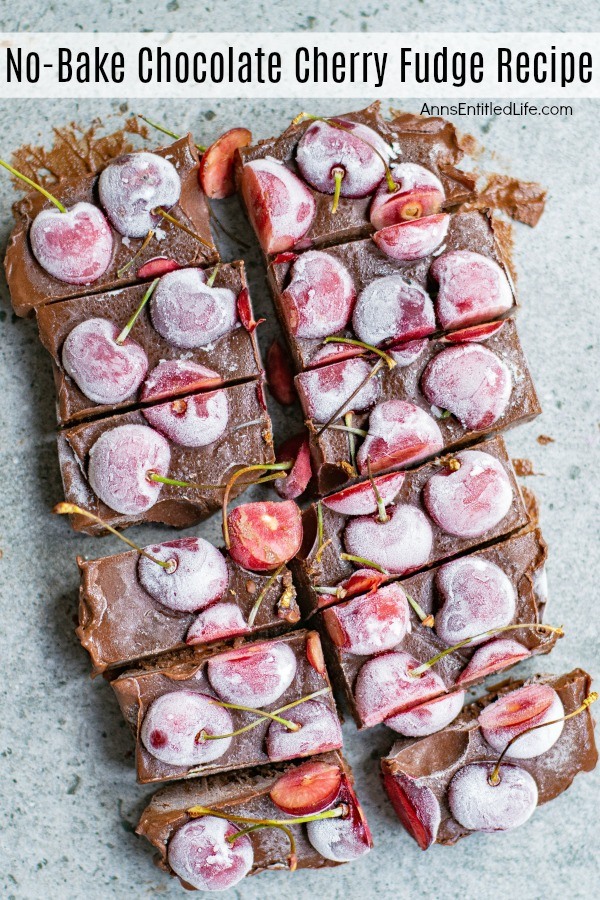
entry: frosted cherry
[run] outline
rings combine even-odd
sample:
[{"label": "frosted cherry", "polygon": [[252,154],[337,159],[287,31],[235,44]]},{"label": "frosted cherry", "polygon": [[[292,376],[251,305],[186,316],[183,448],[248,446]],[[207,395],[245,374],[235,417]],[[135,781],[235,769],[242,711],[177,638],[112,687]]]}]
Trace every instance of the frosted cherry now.
[{"label": "frosted cherry", "polygon": [[175,359],[173,360],[161,360],[148,376],[145,381],[141,393],[141,400],[145,402],[162,400],[181,393],[192,393],[203,388],[217,386],[222,380],[218,373],[204,366],[188,360]]},{"label": "frosted cherry", "polygon": [[356,293],[351,275],[343,264],[332,255],[325,252],[312,250],[302,254],[293,264],[290,283],[282,294],[281,301],[287,321],[292,332],[298,338],[316,339],[326,337],[344,329],[351,315]]},{"label": "frosted cherry", "polygon": [[526,646],[511,638],[499,638],[488,642],[476,650],[465,668],[461,673],[456,683],[461,684],[476,680],[480,680],[487,676],[512,666],[531,655]]},{"label": "frosted cherry", "polygon": [[143,151],[124,155],[114,160],[101,172],[98,183],[100,201],[115,229],[121,234],[131,238],[142,238],[155,227],[158,217],[152,215],[152,211],[158,207],[171,207],[178,201],[181,191],[181,182],[175,166],[165,158],[152,153]]},{"label": "frosted cherry", "polygon": [[405,466],[438,453],[444,446],[443,436],[435,419],[426,412],[413,404],[400,400],[389,400],[379,403],[373,410],[369,418],[368,433],[357,455],[359,471],[365,475],[368,471],[368,460],[373,473],[397,466]]},{"label": "frosted cherry", "polygon": [[291,249],[308,231],[315,216],[316,204],[310,191],[298,177],[281,163],[273,159],[263,159],[250,162],[243,167],[242,178],[242,192],[248,213],[264,251],[268,253],[276,253]]},{"label": "frosted cherry", "polygon": [[398,584],[388,584],[371,593],[331,607],[323,611],[322,616],[330,637],[337,647],[347,652],[357,655],[370,655],[390,650],[400,643],[410,628],[410,614],[408,602],[402,587]]},{"label": "frosted cherry", "polygon": [[452,814],[459,824],[471,831],[492,832],[509,830],[521,825],[529,819],[535,810],[538,800],[538,791],[535,779],[526,771],[513,765],[503,765],[500,770],[500,782],[496,785],[492,785],[488,782],[495,765],[488,763],[474,763],[463,767],[455,774],[448,788],[448,801]]},{"label": "frosted cherry", "polygon": [[[516,593],[512,582],[501,568],[488,560],[476,557],[465,557],[446,564],[439,569],[436,576],[436,585],[442,604],[435,617],[435,629],[439,637],[450,646],[481,633],[509,624],[513,620],[516,604]],[[487,638],[472,640],[471,645],[483,643]]]},{"label": "frosted cherry", "polygon": [[178,612],[191,612],[204,609],[221,598],[227,589],[229,578],[227,563],[222,553],[207,541],[201,538],[188,537],[147,547],[147,552],[156,559],[170,564],[168,569],[158,565],[146,556],[140,555],[137,570],[141,585],[152,597],[163,605]]},{"label": "frosted cherry", "polygon": [[303,372],[296,377],[296,385],[306,416],[319,423],[324,423],[347,402],[346,407],[340,411],[340,417],[346,410],[362,411],[375,403],[379,394],[380,386],[376,377],[371,378],[358,392],[351,401],[349,399],[353,393],[369,375],[373,367],[363,359],[354,358],[343,360],[321,368]]},{"label": "frosted cherry", "polygon": [[333,194],[336,187],[334,169],[342,171],[340,196],[352,198],[365,197],[373,191],[385,176],[385,165],[381,157],[388,158],[391,150],[375,131],[366,126],[339,119],[335,122],[343,127],[339,128],[322,121],[313,122],[306,130],[298,143],[296,161],[302,175],[315,189],[324,193]]},{"label": "frosted cherry", "polygon": [[[529,684],[501,697],[482,711],[479,716],[479,722],[482,734],[486,741],[496,752],[502,752],[510,740],[533,726],[560,719],[566,714],[559,696],[551,686],[546,684]],[[546,752],[556,743],[563,731],[564,721],[559,721],[523,735],[506,750],[506,757],[521,759],[536,757]],[[501,766],[500,775],[505,770]]]},{"label": "frosted cherry", "polygon": [[465,691],[456,691],[417,706],[409,710],[387,718],[384,723],[393,730],[407,737],[423,737],[438,732],[452,722],[462,710],[465,695]]},{"label": "frosted cherry", "polygon": [[226,752],[232,741],[230,737],[214,740],[195,740],[201,730],[210,735],[229,734],[233,729],[233,720],[228,710],[213,703],[210,696],[189,690],[180,690],[163,694],[152,701],[142,722],[140,737],[145,748],[153,757],[170,766],[192,767],[216,760]]},{"label": "frosted cherry", "polygon": [[269,726],[266,741],[267,753],[271,761],[280,761],[338,749],[342,746],[342,736],[340,724],[336,713],[325,704],[316,700],[308,700],[281,714],[285,719],[301,725],[300,731],[291,731],[279,722],[273,721]]},{"label": "frosted cherry", "polygon": [[362,667],[357,676],[354,693],[356,706],[360,717],[366,727],[370,727],[381,722],[394,714],[415,706],[446,691],[444,681],[430,669],[420,676],[412,676],[409,672],[419,666],[419,662],[406,652],[396,651],[376,656],[368,660]]},{"label": "frosted cherry", "polygon": [[404,574],[425,565],[429,559],[433,542],[433,532],[427,517],[417,507],[406,504],[398,504],[390,512],[388,521],[384,523],[373,517],[359,517],[351,519],[345,528],[344,541],[347,551],[354,556],[361,557],[375,563],[391,574]]},{"label": "frosted cherry", "polygon": [[279,641],[252,644],[214,656],[209,660],[207,670],[210,683],[220,698],[228,702],[259,708],[266,706],[274,702],[284,693],[294,680],[297,665],[295,655],[287,643]]},{"label": "frosted cherry", "polygon": [[419,784],[416,780],[402,772],[393,773],[385,772],[383,777],[384,787],[391,801],[395,811],[403,826],[419,845],[422,850],[426,850],[435,841],[441,821],[441,812],[439,803],[434,793],[428,786]]},{"label": "frosted cherry", "polygon": [[182,349],[206,347],[234,329],[238,321],[236,294],[229,289],[207,286],[205,273],[199,268],[188,268],[174,271],[162,276],[150,302],[150,314],[153,325],[157,332],[170,343]]},{"label": "frosted cherry", "polygon": [[409,341],[432,334],[436,329],[434,308],[430,297],[420,285],[406,281],[399,273],[375,279],[363,289],[357,300],[352,319],[354,331],[358,338],[365,343],[376,346],[389,342]]},{"label": "frosted cherry", "polygon": [[499,265],[493,260],[478,253],[464,250],[454,250],[441,255],[434,260],[430,268],[430,273],[439,284],[439,290],[436,300],[436,308],[438,320],[442,328],[446,329],[463,327],[476,324],[500,316],[513,306],[513,295],[507,276]]},{"label": "frosted cherry", "polygon": [[29,235],[33,254],[42,268],[58,280],[71,284],[84,285],[94,283],[105,273],[112,259],[113,247],[113,234],[107,221],[99,209],[88,202],[78,202],[64,213],[55,208],[42,210],[32,222]]},{"label": "frosted cherry", "polygon": [[230,602],[217,602],[200,612],[188,630],[185,641],[189,645],[203,644],[236,636],[250,631],[248,626],[237,604]]},{"label": "frosted cherry", "polygon": [[170,867],[181,879],[184,883],[202,891],[223,891],[232,887],[244,878],[252,869],[254,858],[252,842],[246,834],[231,842],[226,839],[238,833],[239,828],[226,820],[213,816],[204,816],[189,821],[177,830],[168,844],[168,862]]},{"label": "frosted cherry", "polygon": [[[324,506],[339,514],[347,516],[363,516],[373,514],[378,511],[377,499],[370,481],[353,485],[325,498],[321,501]],[[377,477],[373,480],[383,503],[387,507],[393,502],[400,490],[405,478],[405,473],[399,472]]]},{"label": "frosted cherry", "polygon": [[446,237],[451,217],[447,214],[437,214],[412,221],[408,221],[386,227],[374,233],[373,239],[377,245],[387,256],[400,261],[408,261],[422,258],[434,252],[442,243]]},{"label": "frosted cherry", "polygon": [[142,411],[144,416],[153,427],[175,443],[182,446],[195,448],[207,446],[218,440],[226,431],[229,419],[228,396],[226,390],[218,390],[179,398],[168,402],[145,408]]},{"label": "frosted cherry", "polygon": [[416,219],[438,213],[445,198],[444,188],[440,180],[434,173],[422,166],[412,163],[402,163],[393,167],[391,171],[392,178],[398,184],[398,189],[395,193],[390,192],[386,183],[382,182],[373,199],[370,210],[370,222],[378,230],[404,221]]}]

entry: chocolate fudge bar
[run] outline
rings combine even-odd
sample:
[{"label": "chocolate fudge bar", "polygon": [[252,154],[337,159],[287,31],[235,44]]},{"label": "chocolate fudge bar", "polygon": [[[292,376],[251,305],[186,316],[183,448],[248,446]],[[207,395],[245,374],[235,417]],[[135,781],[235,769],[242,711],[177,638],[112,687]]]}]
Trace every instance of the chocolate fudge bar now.
[{"label": "chocolate fudge bar", "polygon": [[[459,718],[441,732],[421,739],[399,741],[382,761],[383,783],[401,823],[424,850],[434,843],[452,845],[461,838],[478,831],[504,831],[522,824],[540,806],[556,798],[568,788],[577,774],[594,770],[598,757],[594,736],[594,722],[589,708],[560,725],[548,725],[520,738],[509,749],[499,769],[499,781],[495,786],[489,782],[500,754],[512,737],[533,725],[553,721],[576,710],[590,693],[591,677],[579,668],[563,676],[536,676],[526,682],[512,681],[482,700],[467,706]],[[498,790],[496,802],[493,791]]]},{"label": "chocolate fudge bar", "polygon": [[[237,154],[236,179],[250,219],[262,248],[267,255],[349,241],[368,236],[392,217],[401,221],[422,217],[435,218],[441,237],[447,224],[447,216],[439,211],[455,207],[472,196],[475,186],[475,177],[454,167],[464,156],[454,126],[441,119],[428,119],[399,113],[391,120],[384,119],[378,101],[365,109],[329,119],[313,120],[309,118],[292,125],[281,135],[241,149]],[[377,216],[373,214],[374,198],[378,207],[395,195],[393,217],[390,208]],[[340,201],[334,200],[336,170],[342,170]],[[411,185],[411,203],[407,207],[404,202],[407,175]],[[391,169],[392,184],[387,186],[386,163]]]},{"label": "chocolate fudge bar", "polygon": [[[260,768],[253,771],[194,779],[162,788],[152,798],[142,814],[136,832],[148,839],[158,851],[157,866],[179,879],[187,889],[222,890],[232,887],[247,875],[254,875],[264,871],[291,868],[290,840],[281,828],[261,828],[233,843],[234,850],[227,851],[226,834],[234,834],[244,823],[190,814],[189,810],[200,807],[218,814],[257,819],[292,820],[300,815],[314,815],[346,805],[346,817],[316,820],[312,823],[294,823],[289,826],[294,842],[294,868],[318,869],[333,866],[356,859],[372,848],[371,834],[353,787],[353,778],[349,765],[340,754],[332,752],[316,756],[308,762],[297,762]],[[210,858],[207,851],[213,851],[219,835],[217,846],[224,852]]]},{"label": "chocolate fudge bar", "polygon": [[[117,343],[117,338],[140,306],[149,288],[147,283],[113,291],[60,301],[40,308],[37,313],[40,339],[52,357],[57,396],[58,425],[67,425],[79,420],[120,410],[150,399],[152,385],[164,372],[163,398],[201,387],[232,383],[263,375],[256,337],[243,326],[237,307],[240,297],[245,297],[251,312],[244,262],[233,262],[207,272],[199,268],[177,270],[162,277],[150,299],[143,308],[124,342]],[[206,282],[214,273],[215,279],[211,285]]]},{"label": "chocolate fudge bar", "polygon": [[[429,457],[458,448],[496,431],[516,426],[535,418],[541,410],[513,318],[495,325],[496,331],[483,342],[446,343],[445,338],[426,341],[417,356],[406,364],[403,351],[390,353],[397,365],[391,369],[380,360],[378,374],[369,380],[347,404],[343,411],[354,410],[355,414],[345,424],[344,413],[323,430],[324,426],[364,381],[377,363],[358,358],[348,359],[297,375],[295,380],[311,436],[311,454],[320,494],[341,485],[351,478],[355,459],[357,472],[365,478],[370,463],[372,473],[402,468]],[[348,426],[368,432],[362,443],[354,431],[343,430]]]},{"label": "chocolate fudge bar", "polygon": [[[290,563],[305,616],[322,605],[322,594],[336,594],[338,586],[347,589],[345,581],[354,575],[355,583],[364,569],[369,578],[378,577],[379,581],[427,568],[523,528],[529,524],[529,516],[503,438],[496,436],[467,450],[408,471],[375,477],[376,484],[389,521],[381,522],[371,483],[366,481],[332,494],[303,512],[303,543],[300,554]],[[344,552],[364,561],[354,562],[341,558]]]},{"label": "chocolate fudge bar", "polygon": [[[465,688],[532,655],[549,653],[556,643],[557,634],[528,627],[512,630],[512,626],[541,624],[547,599],[544,567],[548,550],[537,528],[416,575],[389,583],[372,592],[354,597],[320,612],[326,653],[332,677],[342,689],[359,728],[368,727],[383,721],[396,731],[414,733],[414,713],[400,714],[416,705],[425,721],[419,730],[422,735],[443,727],[462,709]],[[422,679],[402,678],[400,674],[427,662],[446,648],[487,632],[492,633],[440,659]],[[434,617],[433,628],[421,623],[422,615]],[[411,606],[409,598],[419,606],[419,615]]]},{"label": "chocolate fudge bar", "polygon": [[302,254],[280,254],[268,267],[269,279],[277,312],[298,371],[362,353],[361,348],[330,340],[335,336],[389,347],[421,339],[436,332],[448,332],[503,317],[515,306],[514,288],[492,215],[488,212],[471,211],[451,215],[444,245],[433,254],[411,261],[394,260],[369,238]]},{"label": "chocolate fudge bar", "polygon": [[[219,257],[210,232],[208,204],[198,182],[199,157],[192,136],[188,135],[170,146],[151,152],[139,151],[111,161],[102,172],[110,171],[109,176],[97,175],[71,180],[61,180],[51,191],[66,209],[65,215],[38,192],[33,192],[14,205],[14,212],[17,223],[10,237],[5,259],[5,271],[16,315],[26,315],[44,304],[69,297],[113,289],[184,266],[214,264]],[[146,196],[149,190],[153,208],[165,206],[165,211],[192,232],[197,238],[162,217],[153,216],[149,224],[135,213],[149,205]],[[130,202],[123,201],[119,190],[130,185],[134,196]],[[150,224],[156,233],[142,250]],[[32,238],[32,225],[41,212],[45,219],[37,221]],[[158,164],[147,157],[156,157],[167,162]],[[112,176],[123,176],[120,186]],[[49,268],[43,268],[38,259],[45,261]],[[126,265],[135,257],[134,263],[125,270]],[[87,204],[74,210],[77,204]],[[144,164],[152,163],[151,170]]]},{"label": "chocolate fudge bar", "polygon": [[[66,501],[93,513],[115,527],[123,528],[141,522],[159,522],[181,528],[196,524],[221,507],[223,492],[218,486],[224,484],[239,467],[257,463],[271,463],[274,459],[270,420],[265,408],[261,382],[256,381],[200,394],[187,395],[176,400],[74,426],[58,435],[59,459]],[[73,528],[92,534],[102,533],[103,527],[78,514],[71,517]],[[152,481],[148,473],[194,484],[200,487],[185,487]],[[232,496],[240,494],[248,478],[242,475],[233,487]]]},{"label": "chocolate fudge bar", "polygon": [[[300,618],[290,572],[285,567],[275,578],[243,569],[233,561],[226,550],[220,550],[201,538],[187,537],[144,548],[150,555],[163,561],[174,559],[176,566],[174,571],[166,570],[134,551],[92,560],[77,559],[81,578],[80,588],[78,637],[92,659],[94,674],[131,664],[141,659],[189,647],[200,647],[218,641],[285,628]],[[261,600],[251,626],[247,621],[258,600]]]},{"label": "chocolate fudge bar", "polygon": [[[127,672],[111,682],[122,711],[136,738],[137,779],[142,783],[165,781],[202,774],[209,774],[312,755],[342,747],[342,735],[317,632],[298,631],[292,634],[267,641],[243,644],[236,649],[223,652],[208,652],[195,661]],[[261,716],[259,710],[279,714],[284,721]]]}]

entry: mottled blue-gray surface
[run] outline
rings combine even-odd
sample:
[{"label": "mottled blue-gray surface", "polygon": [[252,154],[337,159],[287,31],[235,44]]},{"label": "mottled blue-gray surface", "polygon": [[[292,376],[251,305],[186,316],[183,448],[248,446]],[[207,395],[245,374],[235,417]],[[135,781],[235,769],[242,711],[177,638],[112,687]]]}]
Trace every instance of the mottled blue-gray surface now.
[{"label": "mottled blue-gray surface", "polygon": [[[103,900],[183,895],[178,885],[153,867],[151,849],[131,831],[150,791],[135,784],[131,742],[109,688],[101,679],[89,680],[87,659],[73,635],[77,582],[75,554],[99,555],[121,549],[115,539],[93,540],[70,533],[67,523],[48,513],[61,494],[54,441],[53,389],[49,360],[38,343],[34,323],[13,318],[3,283],[0,307],[1,415],[0,591],[2,606],[0,645],[3,708],[0,732],[2,897]],[[548,209],[537,229],[516,228],[516,258],[522,307],[518,323],[544,409],[541,419],[508,435],[512,455],[531,458],[542,477],[528,480],[541,498],[544,533],[550,545],[550,620],[566,625],[567,636],[540,666],[555,673],[580,665],[600,676],[598,657],[598,383],[598,148],[597,103],[577,102],[572,118],[462,119],[456,124],[485,142],[495,155],[490,164],[549,185]],[[297,898],[443,898],[591,898],[600,884],[597,852],[598,774],[578,779],[568,793],[536,814],[522,829],[503,835],[474,837],[453,848],[435,848],[423,855],[397,825],[378,783],[378,757],[389,748],[393,736],[383,726],[360,736],[349,721],[344,727],[346,747],[375,837],[376,849],[356,864],[321,873],[271,874],[247,881],[228,894],[246,900],[292,891]],[[541,12],[539,3],[440,0],[354,4],[346,2],[202,3],[173,0],[156,4],[119,1],[100,3],[14,1],[0,11],[1,30],[432,30],[592,30],[598,25],[597,4],[553,2]],[[207,142],[229,127],[244,123],[260,138],[279,131],[299,110],[290,101],[185,102],[145,102],[143,112]],[[119,113],[121,102],[0,102],[0,156],[28,140],[50,141],[52,125]],[[270,322],[260,332],[265,348],[276,328],[256,250],[245,254],[252,267],[255,306]],[[0,178],[0,239],[5,245],[14,193],[8,178]],[[274,410],[278,435],[294,429],[298,420]],[[164,528],[137,528],[133,536],[143,542],[166,536]],[[249,236],[233,201],[222,214]],[[218,522],[210,522],[198,529],[203,536],[218,539]],[[419,102],[396,97],[389,102],[419,111]],[[317,114],[339,110],[323,100],[312,107]],[[555,442],[542,447],[535,441],[539,434],[551,435]],[[224,244],[226,259],[240,253],[232,244]]]}]

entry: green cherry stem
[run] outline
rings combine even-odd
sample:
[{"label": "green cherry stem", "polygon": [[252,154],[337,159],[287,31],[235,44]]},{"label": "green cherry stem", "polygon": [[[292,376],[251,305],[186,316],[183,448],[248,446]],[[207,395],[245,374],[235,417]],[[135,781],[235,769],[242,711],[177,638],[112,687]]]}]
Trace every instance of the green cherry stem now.
[{"label": "green cherry stem", "polygon": [[[366,430],[348,426],[346,425],[341,425],[331,424],[327,427],[331,430],[337,430],[342,431],[349,434],[349,439],[356,435],[360,437],[366,437],[368,433]],[[351,413],[344,416],[345,421],[347,419],[348,415],[352,416],[354,414]]]},{"label": "green cherry stem", "polygon": [[558,627],[547,625],[540,623],[517,623],[499,627],[480,633],[461,641],[454,645],[445,649],[421,665],[411,670],[409,674],[413,677],[419,677],[444,657],[472,643],[472,641],[481,638],[493,637],[497,634],[520,629],[536,629],[544,631],[548,633],[555,633],[559,637],[564,636],[564,631],[562,627]]},{"label": "green cherry stem", "polygon": [[169,213],[165,211],[162,207],[157,207],[152,210],[152,214],[157,215],[170,222],[206,247],[211,250],[213,249],[210,243],[205,240],[199,235]]},{"label": "green cherry stem", "polygon": [[342,167],[336,166],[330,171],[333,176],[335,185],[332,205],[330,213],[335,214],[338,208],[342,184],[345,175],[345,171]]},{"label": "green cherry stem", "polygon": [[396,362],[389,354],[375,346],[359,340],[358,339],[330,336],[323,340],[323,344],[332,343],[341,343],[359,347],[369,352],[377,355],[386,362],[389,369],[393,369],[397,364]]},{"label": "green cherry stem", "polygon": [[296,840],[290,828],[282,823],[277,823],[272,821],[270,822],[253,824],[239,830],[226,838],[227,842],[232,844],[237,840],[242,837],[264,828],[275,828],[285,833],[289,841],[290,847],[290,851],[288,858],[289,871],[294,872],[297,866]]},{"label": "green cherry stem", "polygon": [[435,621],[432,614],[427,614],[415,599],[405,591],[405,595],[411,607],[420,620],[422,626],[433,628]]},{"label": "green cherry stem", "polygon": [[207,287],[212,288],[213,285],[221,265],[220,263],[217,263],[213,270],[212,270],[211,274],[207,280],[206,285]]},{"label": "green cherry stem", "polygon": [[252,722],[228,734],[214,735],[207,734],[203,729],[196,734],[195,741],[199,743],[204,740],[217,740],[234,737],[253,729],[263,722],[265,718],[273,719],[285,725],[289,730],[296,732],[300,730],[301,726],[288,720],[281,718],[281,714],[305,702],[330,692],[332,688],[326,687],[283,706],[271,712],[245,706],[228,703],[214,699],[210,701],[215,705],[256,714],[258,718]]},{"label": "green cherry stem", "polygon": [[144,294],[142,301],[116,339],[116,344],[123,344],[127,338],[139,316],[158,285],[160,279],[156,278],[150,285]]},{"label": "green cherry stem", "polygon": [[134,263],[137,258],[142,254],[150,242],[153,238],[155,234],[154,230],[150,229],[143,241],[141,246],[125,265],[120,268],[117,272],[117,276],[120,278],[124,276]]},{"label": "green cherry stem", "polygon": [[361,429],[353,429],[353,412],[351,411],[344,415],[344,426],[347,430],[348,436],[348,442],[350,458],[352,467],[356,473],[356,448],[355,431],[362,431],[364,436],[366,437],[367,432],[365,432]]},{"label": "green cherry stem", "polygon": [[[257,464],[243,467],[234,472],[226,484],[223,498],[222,509],[222,526],[223,536],[226,548],[229,549],[230,545],[229,529],[227,520],[228,504],[231,491],[236,481],[244,474],[255,471],[262,471],[280,473],[284,473],[293,467],[293,461],[265,464]],[[285,474],[277,474],[269,480],[273,480],[278,477],[286,477]]]},{"label": "green cherry stem", "polygon": [[380,565],[366,558],[346,553],[340,553],[340,558],[343,560],[354,562],[365,567],[374,569],[384,575],[390,574]]},{"label": "green cherry stem", "polygon": [[74,504],[64,502],[56,504],[52,511],[55,514],[82,515],[101,525],[108,531],[113,534],[130,547],[146,558],[167,570],[172,570],[172,561],[162,561],[153,556],[126,537],[119,531],[96,515]]},{"label": "green cherry stem", "polygon": [[0,165],[6,169],[14,176],[36,190],[53,203],[58,208],[61,213],[66,213],[67,211],[66,207],[55,197],[48,191],[39,184],[28,177],[21,173],[8,163],[1,159],[0,160]]},{"label": "green cherry stem", "polygon": [[387,513],[385,505],[372,474],[370,458],[367,455],[367,467],[368,477],[376,500],[378,511],[378,518],[381,523],[384,524],[389,521],[389,517]]},{"label": "green cherry stem", "polygon": [[371,379],[377,375],[384,365],[384,360],[380,359],[352,393],[324,424],[319,427],[316,433],[316,438],[320,437],[322,433],[332,425],[339,416],[343,413],[345,409],[367,384]]},{"label": "green cherry stem", "polygon": [[[226,482],[219,484],[197,483],[193,483],[181,480],[173,479],[166,476],[161,476],[153,472],[149,472],[146,476],[148,480],[155,482],[178,487],[208,490],[224,490],[227,486]],[[277,473],[246,483],[249,485],[259,485],[286,476],[279,473]]]},{"label": "green cherry stem", "polygon": [[522,737],[538,729],[566,721],[576,716],[587,709],[593,703],[597,701],[599,696],[597,692],[591,692],[577,708],[570,713],[562,717],[549,721],[537,724],[530,727],[511,738],[500,755],[492,772],[489,777],[488,781],[491,786],[495,786],[501,781],[499,771],[504,757],[513,743]]},{"label": "green cherry stem", "polygon": [[320,819],[344,817],[347,813],[347,809],[345,805],[341,805],[337,807],[315,814],[289,818],[284,820],[270,819],[260,819],[252,817],[239,816],[220,812],[207,807],[199,806],[188,808],[187,812],[190,816],[195,817],[207,815],[214,815],[220,818],[223,818],[235,823],[239,823],[269,826],[275,826],[284,825],[286,826],[303,824]]},{"label": "green cherry stem", "polygon": [[280,565],[270,577],[256,599],[248,617],[247,624],[251,627],[253,626],[261,605],[268,592],[282,572],[285,567],[285,564]]},{"label": "green cherry stem", "polygon": [[[138,118],[142,119],[145,122],[152,127],[173,138],[178,141],[182,136],[159,124],[141,114],[136,114]],[[204,145],[194,144],[200,153],[204,153],[208,147],[202,146]]]}]

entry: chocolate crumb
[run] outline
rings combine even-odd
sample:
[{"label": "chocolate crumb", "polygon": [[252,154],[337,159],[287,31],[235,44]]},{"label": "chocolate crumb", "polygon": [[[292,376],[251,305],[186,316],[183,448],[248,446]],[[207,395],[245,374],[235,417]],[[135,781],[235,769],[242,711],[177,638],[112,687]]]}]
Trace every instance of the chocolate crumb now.
[{"label": "chocolate crumb", "polygon": [[534,469],[533,462],[528,459],[517,458],[512,460],[513,466],[517,475],[522,477],[538,475],[537,474]]},{"label": "chocolate crumb", "polygon": [[535,228],[544,211],[547,192],[541,185],[535,182],[527,182],[510,176],[497,173],[481,173],[482,185],[478,187],[475,199],[466,203],[462,209],[476,209],[491,208],[503,212],[513,219]]},{"label": "chocolate crumb", "polygon": [[546,445],[555,442],[555,439],[547,435],[541,434],[536,439],[538,444],[542,445]]}]

